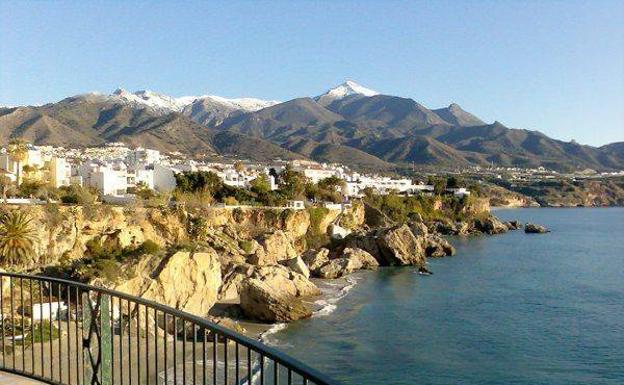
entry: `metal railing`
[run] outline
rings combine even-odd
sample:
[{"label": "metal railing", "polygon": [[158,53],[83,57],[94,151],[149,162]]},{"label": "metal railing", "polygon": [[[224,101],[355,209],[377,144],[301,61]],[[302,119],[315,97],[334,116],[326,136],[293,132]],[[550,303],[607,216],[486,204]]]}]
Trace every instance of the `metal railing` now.
[{"label": "metal railing", "polygon": [[0,369],[51,384],[74,385],[229,384],[243,385],[262,384],[308,384],[327,385],[336,383],[324,375],[297,360],[261,343],[201,318],[158,303],[111,290],[60,279],[0,272]]}]

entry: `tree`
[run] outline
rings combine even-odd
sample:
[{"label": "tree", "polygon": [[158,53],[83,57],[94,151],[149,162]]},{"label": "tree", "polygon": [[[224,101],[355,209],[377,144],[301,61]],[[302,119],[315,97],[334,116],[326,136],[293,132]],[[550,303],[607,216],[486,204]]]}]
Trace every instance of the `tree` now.
[{"label": "tree", "polygon": [[34,245],[37,240],[36,231],[32,225],[32,218],[24,211],[14,210],[2,215],[0,219],[0,260],[3,266],[22,265],[29,261],[34,253]]},{"label": "tree", "polygon": [[252,192],[260,195],[268,193],[271,189],[271,184],[269,178],[266,174],[261,174],[251,181],[250,184]]},{"label": "tree", "polygon": [[218,191],[223,187],[223,181],[218,175],[213,172],[199,171],[188,171],[175,174],[176,184],[177,189],[182,192],[192,192],[207,191],[213,194]]},{"label": "tree", "polygon": [[305,191],[306,187],[307,179],[302,173],[295,171],[288,165],[280,175],[280,179],[279,188],[285,195],[289,199],[300,198],[304,196]]},{"label": "tree", "polygon": [[438,195],[442,194],[446,188],[446,181],[444,178],[429,176],[427,184],[435,186],[434,187],[434,193]]},{"label": "tree", "polygon": [[60,198],[63,203],[68,204],[74,204],[87,205],[95,203],[97,200],[97,195],[89,190],[90,189],[74,184],[68,186],[62,186],[60,189]]},{"label": "tree", "polygon": [[446,186],[448,188],[457,188],[464,187],[464,183],[462,179],[459,177],[452,176],[447,179]]},{"label": "tree", "polygon": [[23,140],[19,139],[14,139],[9,142],[8,153],[11,159],[17,163],[16,182],[17,186],[19,186],[21,181],[21,163],[27,159],[28,151],[27,144]]},{"label": "tree", "polygon": [[235,171],[239,174],[243,174],[245,172],[246,168],[246,167],[243,162],[239,161],[238,161],[234,163],[234,167]]},{"label": "tree", "polygon": [[3,202],[6,202],[7,196],[8,193],[11,188],[13,183],[11,179],[6,175],[0,173],[0,188],[2,192],[2,196]]}]

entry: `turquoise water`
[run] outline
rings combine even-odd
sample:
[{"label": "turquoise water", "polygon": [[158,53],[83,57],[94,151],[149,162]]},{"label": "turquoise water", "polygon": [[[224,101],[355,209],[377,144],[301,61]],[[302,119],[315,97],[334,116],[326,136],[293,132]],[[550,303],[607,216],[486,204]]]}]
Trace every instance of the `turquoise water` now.
[{"label": "turquoise water", "polygon": [[429,277],[418,276],[409,268],[390,268],[355,275],[358,282],[332,313],[293,324],[271,337],[277,346],[346,384],[624,384],[624,209],[580,209],[524,209],[495,211],[500,218],[535,222],[548,226],[553,232],[545,235],[528,235],[519,231],[497,236],[453,240],[458,252],[457,256],[431,261],[430,266],[435,274]]}]

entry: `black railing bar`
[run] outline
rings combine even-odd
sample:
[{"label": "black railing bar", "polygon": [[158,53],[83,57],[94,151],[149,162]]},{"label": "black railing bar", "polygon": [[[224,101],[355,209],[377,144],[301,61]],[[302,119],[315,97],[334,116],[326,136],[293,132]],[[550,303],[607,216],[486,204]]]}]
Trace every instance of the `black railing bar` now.
[{"label": "black railing bar", "polygon": [[137,384],[141,385],[141,351],[140,346],[141,348],[140,337],[140,304],[136,306],[136,334],[137,332],[136,339],[136,347],[137,355],[136,353],[137,363]]},{"label": "black railing bar", "polygon": [[[72,384],[71,377],[71,326],[70,322],[71,318],[71,288],[68,286],[66,295],[67,297],[67,309],[66,313],[67,321],[66,319],[67,335],[67,365],[68,363],[67,372],[68,384],[70,385]],[[59,340],[60,343],[60,337]],[[34,352],[34,347],[33,350]]]},{"label": "black railing bar", "polygon": [[120,385],[124,385],[124,362],[127,362],[123,358],[123,346],[124,328],[122,304],[122,299],[118,297],[119,319],[119,331],[120,335],[119,342],[120,376]]},{"label": "black railing bar", "polygon": [[216,334],[213,330],[212,334],[213,344],[213,385],[217,385],[217,371],[218,351],[218,344],[217,346],[218,339]]},{"label": "black railing bar", "polygon": [[34,350],[35,344],[34,337],[35,333],[34,326],[34,309],[33,286],[33,281],[29,280],[30,307],[29,311],[30,315],[30,326],[31,348],[31,374],[34,375],[35,373],[35,348]]},{"label": "black railing bar", "polygon": [[163,312],[164,323],[165,331],[163,334],[164,348],[164,378],[165,382],[163,383],[168,384],[168,359],[167,338],[167,330],[166,332],[167,324],[167,313]]},{"label": "black railing bar", "polygon": [[128,374],[128,381],[130,385],[132,385],[133,372],[132,367],[132,354],[131,323],[132,319],[131,308],[131,302],[128,298],[127,302],[128,320],[128,369],[129,367]]},{"label": "black railing bar", "polygon": [[0,342],[2,350],[2,365],[3,369],[6,366],[5,357],[6,352],[5,347],[5,330],[4,307],[4,301],[3,299],[4,295],[3,291],[4,282],[0,277],[0,316],[1,328],[0,332],[1,334],[1,338]]},{"label": "black railing bar", "polygon": [[44,358],[45,344],[43,331],[44,327],[43,318],[43,299],[44,301],[43,292],[43,288],[41,283],[38,285],[39,289],[39,297],[40,307],[39,305],[40,323],[39,332],[40,338],[40,352],[41,360],[40,364],[41,370],[41,376],[45,376]]},{"label": "black railing bar", "polygon": [[196,373],[197,375],[196,366],[196,356],[197,340],[197,336],[196,325],[192,324],[192,355],[192,361],[193,363],[192,368],[193,384],[197,384],[197,378]]},{"label": "black railing bar", "polygon": [[25,316],[24,290],[23,283],[23,278],[20,278],[19,282],[20,290],[20,299],[21,321],[21,333],[22,367],[22,372],[26,373],[26,362],[25,345],[26,341],[25,330],[25,324],[24,320]]},{"label": "black railing bar", "polygon": [[149,331],[149,316],[148,309],[149,308],[145,307],[145,327],[146,361],[146,385],[150,385],[150,363],[149,356],[150,358],[149,343],[150,338]]},{"label": "black railing bar", "polygon": [[15,322],[14,309],[13,286],[13,279],[14,278],[10,277],[10,284],[9,282],[10,288],[10,302],[11,318],[12,340],[12,355],[13,355],[12,359],[13,369],[16,369],[16,365],[15,344]]},{"label": "black railing bar", "polygon": [[61,301],[61,286],[60,283],[57,287],[57,312],[56,312],[58,332],[59,333],[58,344],[58,364],[59,382],[63,383],[62,382],[62,343],[61,315],[60,313],[61,309],[60,303]]},{"label": "black railing bar", "polygon": [[176,385],[178,384],[177,377],[177,343],[178,339],[177,322],[176,315],[173,315],[174,338],[173,343],[173,366],[174,370],[173,377],[174,381],[172,382]]},{"label": "black railing bar", "polygon": [[159,371],[158,368],[159,359],[158,350],[158,342],[159,338],[158,333],[158,312],[155,308],[154,311],[154,335],[155,357],[154,364],[156,376],[155,381],[155,385],[159,385],[158,376]]}]

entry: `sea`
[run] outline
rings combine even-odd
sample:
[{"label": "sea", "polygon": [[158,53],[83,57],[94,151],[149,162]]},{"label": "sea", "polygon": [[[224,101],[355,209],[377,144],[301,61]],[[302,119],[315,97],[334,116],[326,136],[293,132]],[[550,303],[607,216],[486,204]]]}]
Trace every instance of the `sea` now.
[{"label": "sea", "polygon": [[411,267],[383,268],[374,272],[360,272],[351,276],[344,286],[322,288],[330,298],[312,318],[276,328],[265,341],[323,372],[343,384],[357,385],[378,384],[520,384],[525,385],[554,384],[624,384],[624,208],[531,208],[527,209],[500,209],[493,213],[502,219],[543,224],[552,231],[546,234],[525,234],[522,230],[494,236],[452,237],[451,241],[457,248],[456,256],[430,260],[429,268],[435,273],[431,276],[418,275]]}]

